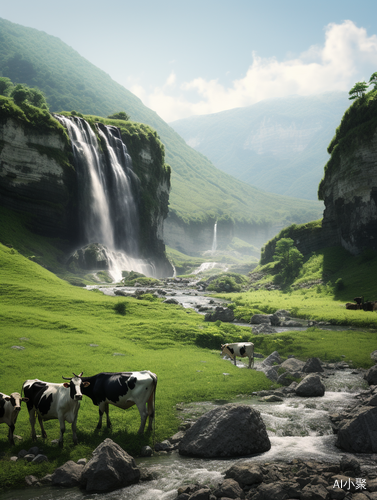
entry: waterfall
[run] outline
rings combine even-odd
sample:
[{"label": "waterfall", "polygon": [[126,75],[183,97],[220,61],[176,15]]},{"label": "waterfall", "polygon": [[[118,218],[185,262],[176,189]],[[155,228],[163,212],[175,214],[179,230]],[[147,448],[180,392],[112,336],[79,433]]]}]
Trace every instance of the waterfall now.
[{"label": "waterfall", "polygon": [[136,271],[150,276],[154,276],[154,270],[151,264],[139,258],[139,213],[136,193],[140,183],[139,179],[132,169],[132,161],[126,147],[121,138],[119,128],[96,123],[98,134],[101,140],[104,154],[100,150],[96,135],[88,123],[83,118],[54,115],[57,120],[67,129],[72,144],[75,167],[77,172],[80,238],[80,245],[84,246],[93,243],[101,246],[101,250],[105,255],[109,272],[115,281],[119,281],[122,277],[122,271]]},{"label": "waterfall", "polygon": [[217,220],[214,225],[214,230],[213,237],[212,248],[211,250],[213,254],[217,249]]}]

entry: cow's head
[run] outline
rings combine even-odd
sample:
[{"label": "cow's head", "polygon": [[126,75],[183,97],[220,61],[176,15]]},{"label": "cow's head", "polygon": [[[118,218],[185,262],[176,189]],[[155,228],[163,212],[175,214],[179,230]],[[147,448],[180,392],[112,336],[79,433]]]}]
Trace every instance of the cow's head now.
[{"label": "cow's head", "polygon": [[88,382],[83,382],[81,378],[83,374],[83,372],[82,372],[78,375],[77,376],[74,372],[73,375],[75,376],[71,378],[67,378],[63,376],[61,377],[65,380],[69,380],[71,382],[67,383],[64,383],[63,386],[70,389],[70,395],[71,399],[76,400],[82,400],[82,392],[81,387],[86,387],[91,384]]},{"label": "cow's head", "polygon": [[223,344],[225,345],[221,345],[221,355],[227,355],[232,358],[233,358],[234,354],[234,350],[228,345],[230,344]]},{"label": "cow's head", "polygon": [[4,397],[5,401],[9,401],[13,407],[14,410],[18,412],[21,410],[21,403],[22,401],[26,402],[30,399],[29,398],[23,397],[17,392],[14,392],[9,396]]}]

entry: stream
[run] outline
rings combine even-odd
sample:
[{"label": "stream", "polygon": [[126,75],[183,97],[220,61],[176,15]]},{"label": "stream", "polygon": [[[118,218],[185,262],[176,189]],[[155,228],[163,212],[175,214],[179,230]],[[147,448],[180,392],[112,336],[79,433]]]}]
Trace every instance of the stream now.
[{"label": "stream", "polygon": [[[191,421],[217,406],[230,403],[251,405],[259,410],[266,427],[271,443],[271,448],[268,452],[252,456],[235,459],[199,459],[183,457],[176,452],[148,458],[139,458],[135,460],[139,468],[148,468],[154,479],[105,494],[87,494],[76,488],[66,490],[48,486],[38,489],[27,489],[0,494],[0,500],[175,500],[179,486],[190,483],[214,485],[222,482],[225,471],[238,461],[262,463],[276,461],[289,462],[295,458],[338,463],[343,455],[351,455],[338,449],[335,445],[336,437],[333,433],[328,414],[341,412],[345,409],[355,405],[357,394],[368,386],[360,373],[351,369],[333,371],[323,382],[326,388],[325,396],[318,398],[289,397],[280,402],[267,403],[257,396],[239,397],[234,401],[220,400],[180,405],[177,415],[183,421]],[[172,289],[165,287],[166,297],[172,296],[185,307],[196,308],[202,305],[212,306],[213,299],[201,292],[176,287]],[[372,455],[354,455],[365,468],[375,468],[377,454]],[[108,295],[114,295],[114,290],[118,289],[129,292],[134,292],[136,288],[126,287],[103,287],[97,286],[87,288],[98,288]],[[240,369],[244,369],[245,365],[238,360],[237,365]],[[256,365],[261,361],[256,359]],[[225,363],[232,361],[224,359]],[[226,373],[224,379],[226,384]]]},{"label": "stream", "polygon": [[[135,459],[139,468],[148,468],[155,479],[137,484],[107,494],[87,494],[76,488],[66,490],[48,486],[41,489],[29,489],[18,491],[11,491],[0,496],[1,500],[160,500],[172,500],[176,498],[178,488],[185,484],[197,482],[201,484],[216,485],[222,481],[224,472],[233,464],[239,461],[262,463],[276,461],[288,462],[296,458],[338,463],[343,455],[351,455],[335,447],[336,436],[333,434],[328,415],[339,412],[355,405],[357,392],[368,387],[359,372],[349,369],[336,371],[323,380],[326,388],[325,396],[318,398],[289,397],[282,402],[267,403],[262,401],[260,397],[240,397],[233,401],[223,400],[219,401],[192,403],[179,408],[178,415],[182,420],[194,420],[206,412],[216,407],[230,402],[249,405],[259,410],[266,427],[271,443],[271,449],[265,453],[237,459],[208,460],[183,457],[176,452],[159,456]],[[375,468],[377,455],[359,455],[354,455],[365,468]]]}]

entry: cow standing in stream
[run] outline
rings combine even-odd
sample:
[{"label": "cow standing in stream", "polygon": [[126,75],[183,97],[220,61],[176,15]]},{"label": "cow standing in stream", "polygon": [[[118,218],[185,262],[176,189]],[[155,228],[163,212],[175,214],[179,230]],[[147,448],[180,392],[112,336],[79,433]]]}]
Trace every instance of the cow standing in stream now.
[{"label": "cow standing in stream", "polygon": [[29,399],[27,403],[29,414],[29,419],[32,430],[32,440],[36,439],[35,423],[37,415],[41,429],[43,438],[48,438],[43,425],[43,421],[54,419],[59,419],[60,431],[59,446],[63,447],[63,437],[65,430],[65,421],[72,424],[73,444],[77,444],[76,428],[78,412],[82,398],[82,391],[86,384],[82,379],[82,373],[71,378],[61,377],[65,380],[70,381],[62,384],[44,382],[37,379],[25,381],[22,389],[25,395]]},{"label": "cow standing in stream", "polygon": [[236,367],[236,357],[249,357],[249,363],[248,368],[250,369],[252,364],[254,367],[254,344],[250,342],[244,343],[228,343],[221,346],[221,355],[227,355],[234,360],[234,364]]},{"label": "cow standing in stream", "polygon": [[109,404],[123,409],[127,409],[136,404],[139,411],[141,419],[140,427],[137,433],[143,434],[147,418],[149,415],[149,421],[148,430],[152,430],[154,416],[155,402],[155,394],[157,383],[157,376],[153,373],[149,371],[141,371],[138,372],[100,373],[91,377],[82,377],[87,384],[83,389],[83,394],[91,398],[94,405],[99,406],[99,421],[96,429],[101,429],[103,413],[106,413],[107,423],[107,427],[111,427],[111,422],[109,416]]}]

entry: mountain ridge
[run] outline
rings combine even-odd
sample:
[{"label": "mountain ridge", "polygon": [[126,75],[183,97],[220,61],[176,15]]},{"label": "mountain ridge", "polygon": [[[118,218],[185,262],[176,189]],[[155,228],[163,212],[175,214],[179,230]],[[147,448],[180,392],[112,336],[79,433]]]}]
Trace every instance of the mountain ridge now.
[{"label": "mountain ridge", "polygon": [[319,202],[277,196],[263,191],[238,180],[218,170],[204,155],[197,152],[186,144],[183,138],[166,123],[153,111],[144,106],[140,99],[116,82],[111,77],[81,56],[58,38],[32,28],[28,28],[0,19],[0,74],[9,78],[15,83],[25,83],[31,86],[38,86],[45,94],[52,111],[74,110],[87,115],[107,116],[112,113],[123,110],[129,114],[132,120],[148,124],[156,130],[165,147],[165,160],[172,168],[170,203],[170,213],[165,225],[169,225],[170,216],[176,216],[184,226],[188,224],[206,223],[223,218],[231,219],[238,223],[261,226],[301,222],[316,219],[321,216],[323,205]]},{"label": "mountain ridge", "polygon": [[315,200],[317,196],[317,187],[323,175],[323,169],[329,158],[327,147],[334,135],[343,114],[349,105],[348,94],[344,92],[329,92],[312,96],[301,96],[293,95],[289,97],[268,99],[243,108],[237,108],[207,115],[196,116],[171,122],[171,126],[186,140],[187,144],[208,157],[216,167],[242,181],[261,189],[283,195]]}]

